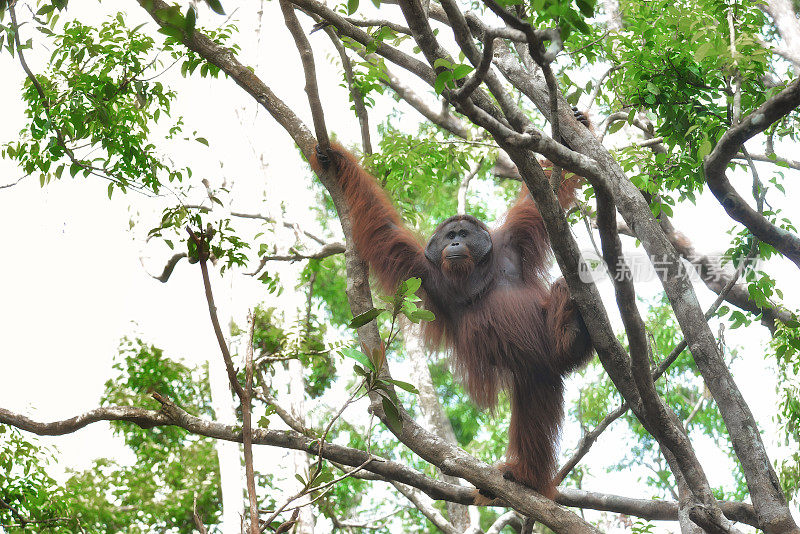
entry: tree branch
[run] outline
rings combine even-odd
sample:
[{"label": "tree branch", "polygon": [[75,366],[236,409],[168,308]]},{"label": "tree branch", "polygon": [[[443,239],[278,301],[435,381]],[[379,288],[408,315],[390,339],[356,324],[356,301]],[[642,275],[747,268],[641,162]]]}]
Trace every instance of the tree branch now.
[{"label": "tree branch", "polygon": [[786,44],[786,47],[780,49],[780,54],[793,63],[795,68],[795,72],[800,71],[800,24],[797,19],[797,15],[790,0],[769,0],[763,4],[759,4],[759,7],[767,12],[771,16],[780,35]]},{"label": "tree branch", "polygon": [[315,64],[312,50],[309,42],[295,14],[293,5],[287,0],[279,0],[279,4],[284,17],[285,23],[293,38],[301,58],[306,81],[305,90],[308,98],[318,145],[324,149],[329,148],[330,144],[324,118],[324,113],[321,103],[317,83]]},{"label": "tree branch", "polygon": [[242,438],[246,478],[246,482],[249,505],[250,521],[249,528],[250,534],[260,534],[258,509],[253,462],[252,438],[253,432],[251,420],[252,411],[253,381],[253,341],[255,326],[255,320],[251,311],[248,317],[248,344],[246,349],[245,378],[245,384],[241,400],[242,412]]},{"label": "tree branch", "polygon": [[709,188],[730,217],[744,225],[754,236],[771,245],[794,263],[800,268],[800,237],[771,223],[761,214],[752,208],[747,203],[736,191],[726,176],[725,170],[733,157],[737,154],[746,141],[764,130],[773,123],[788,114],[800,104],[800,79],[796,79],[778,94],[771,98],[756,110],[750,113],[740,124],[729,129],[721,138],[714,149],[704,161],[704,170]]},{"label": "tree branch", "polygon": [[412,488],[397,482],[392,482],[392,485],[404,496],[429,520],[440,530],[446,534],[463,534],[459,530],[454,527],[430,502],[425,502],[417,492]]},{"label": "tree branch", "polygon": [[252,272],[247,274],[251,276],[257,275],[269,261],[285,261],[292,262],[310,259],[321,259],[335,255],[345,253],[346,247],[340,243],[327,243],[320,249],[309,254],[296,253],[283,255],[266,255],[261,258],[259,266]]},{"label": "tree branch", "polygon": [[650,349],[643,321],[638,311],[632,277],[622,255],[621,244],[617,230],[615,205],[613,196],[606,183],[593,181],[598,207],[598,222],[604,259],[609,269],[615,290],[617,303],[625,329],[630,349],[633,378],[642,401],[643,413],[636,414],[650,433],[656,438],[673,471],[685,480],[692,493],[698,524],[707,531],[722,534],[736,531],[723,515],[713,495],[709,482],[688,438],[676,417],[656,391],[650,369]]},{"label": "tree branch", "polygon": [[186,228],[189,234],[191,239],[197,247],[203,282],[209,312],[214,332],[224,360],[229,381],[233,390],[242,403],[245,395],[243,388],[238,379],[229,349],[220,325],[214,300],[207,264],[208,255],[207,246],[207,239],[204,234],[198,235],[190,229]]},{"label": "tree branch", "polygon": [[[145,429],[164,426],[176,426],[196,435],[233,442],[242,443],[242,429],[193,416],[159,395],[153,395],[163,405],[160,411],[127,406],[123,407],[102,407],[65,420],[48,423],[38,422],[0,407],[0,424],[5,424],[39,435],[55,436],[73,433],[92,423],[103,421],[127,421]],[[655,519],[677,520],[677,503],[672,502],[620,497],[566,488],[560,491],[555,500],[560,504],[566,506],[602,510]],[[365,470],[388,481],[396,481],[421,490],[433,499],[473,505],[474,489],[434,480],[400,463],[380,458],[366,465]],[[253,444],[265,445],[306,452],[314,457],[319,450],[318,439],[304,436],[298,432],[253,428]],[[325,442],[322,448],[322,457],[342,465],[356,467],[368,460],[369,452]],[[722,503],[725,513],[734,520],[755,525],[755,519],[752,507],[744,503]],[[670,512],[674,507],[675,513]]]}]

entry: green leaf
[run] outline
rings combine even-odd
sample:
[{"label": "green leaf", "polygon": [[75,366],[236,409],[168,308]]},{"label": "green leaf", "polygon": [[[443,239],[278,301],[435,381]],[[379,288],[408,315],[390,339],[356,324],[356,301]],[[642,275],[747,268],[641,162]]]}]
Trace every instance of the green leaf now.
[{"label": "green leaf", "polygon": [[453,79],[457,80],[465,77],[475,69],[469,65],[462,64],[455,67],[453,71]]},{"label": "green leaf", "polygon": [[437,77],[435,81],[434,88],[437,94],[441,95],[444,90],[445,86],[450,82],[452,82],[453,75],[452,71],[445,70],[440,73]]},{"label": "green leaf", "polygon": [[172,37],[179,41],[182,41],[184,34],[182,30],[176,27],[168,25],[164,25],[157,31],[169,37]]},{"label": "green leaf", "polygon": [[412,277],[402,283],[401,287],[402,289],[402,293],[407,295],[414,294],[421,286],[421,279],[416,277]]},{"label": "green leaf", "polygon": [[595,2],[588,0],[576,0],[576,3],[581,13],[586,17],[592,17],[594,14]]},{"label": "green leaf", "polygon": [[435,69],[442,68],[451,69],[453,68],[453,64],[449,59],[445,58],[439,58],[434,61],[433,68]]},{"label": "green leaf", "polygon": [[385,422],[392,432],[399,435],[402,431],[402,421],[398,410],[392,401],[385,397],[383,397],[382,402],[383,409],[386,416],[386,420]]},{"label": "green leaf", "polygon": [[225,12],[219,0],[206,0],[207,3],[210,8],[215,12],[220,15],[225,15]]},{"label": "green leaf", "polygon": [[419,394],[419,392],[415,386],[409,383],[397,380],[391,379],[386,380],[392,384],[410,393]]},{"label": "green leaf", "polygon": [[377,317],[386,310],[381,309],[373,308],[353,318],[348,325],[351,328],[358,328],[365,325]]},{"label": "green leaf", "polygon": [[712,151],[712,145],[710,140],[706,136],[701,143],[697,153],[697,157],[698,161],[702,162],[705,157]]},{"label": "green leaf", "polygon": [[375,371],[375,367],[371,360],[362,352],[354,348],[350,347],[346,347],[340,352],[345,356],[354,360],[362,364],[362,366],[368,369]]},{"label": "green leaf", "polygon": [[358,8],[359,4],[359,0],[347,0],[347,11],[348,15],[351,15],[355,13]]},{"label": "green leaf", "polygon": [[204,146],[209,146],[209,144],[208,140],[202,137],[197,137],[195,140],[200,143],[206,145]]},{"label": "green leaf", "polygon": [[699,62],[709,55],[713,48],[713,42],[705,42],[699,46],[697,50],[693,54],[694,58]]},{"label": "green leaf", "polygon": [[425,321],[431,321],[435,320],[435,314],[429,310],[425,309],[418,309],[412,313],[412,317],[408,317],[414,322]]},{"label": "green leaf", "polygon": [[197,15],[194,5],[190,5],[186,11],[185,20],[185,31],[188,36],[192,36],[195,30]]},{"label": "green leaf", "polygon": [[608,128],[608,134],[612,134],[618,131],[625,125],[625,121],[618,121],[614,123]]}]

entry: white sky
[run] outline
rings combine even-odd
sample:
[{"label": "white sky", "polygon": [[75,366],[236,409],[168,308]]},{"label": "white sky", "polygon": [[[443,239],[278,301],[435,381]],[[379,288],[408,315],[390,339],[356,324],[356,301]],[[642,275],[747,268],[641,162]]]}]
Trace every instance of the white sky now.
[{"label": "white sky", "polygon": [[[135,194],[107,196],[105,181],[66,178],[40,189],[37,178],[26,178],[14,188],[0,190],[0,241],[4,253],[0,261],[0,406],[46,421],[69,417],[96,407],[121,337],[140,334],[144,340],[165,349],[167,355],[196,363],[210,359],[221,364],[209,321],[198,268],[181,262],[167,285],[151,279],[140,263],[140,255],[151,272],[159,272],[170,253],[165,248],[142,242],[146,229],[154,225],[167,199],[148,199]],[[189,162],[196,174],[204,173],[217,186],[223,178],[234,182],[235,209],[258,213],[285,203],[288,220],[314,225],[307,207],[315,201],[308,191],[309,175],[287,135],[230,80],[181,80],[176,67],[164,80],[180,91],[174,114],[186,116],[186,133],[196,130],[210,141],[210,149],[192,142],[170,157]],[[243,62],[256,65],[265,82],[311,125],[296,53],[275,3],[266,3],[264,35],[274,42],[263,44],[258,55],[242,36],[253,36],[252,17],[240,23]],[[759,422],[764,425],[773,459],[786,452],[777,450],[772,421],[775,411],[775,386],[770,376],[771,364],[764,360],[768,331],[755,326],[726,332],[728,346],[743,346],[734,368],[740,388]],[[724,251],[729,226],[719,205],[710,195],[703,195],[695,208],[676,210],[676,224],[702,252]],[[19,64],[5,53],[0,55],[0,103],[0,143],[14,139],[25,123],[19,90],[23,77]],[[328,121],[346,142],[358,140],[357,125],[327,55],[317,53]],[[65,465],[80,469],[110,449],[108,425],[96,424],[74,434],[47,441],[59,445]],[[267,297],[261,286],[237,275],[216,283],[216,295],[224,313],[231,313],[241,322],[248,308]],[[770,262],[768,271],[777,278],[790,306],[797,309],[800,299],[796,268],[784,259]],[[610,432],[589,456],[598,459],[620,451]],[[0,184],[10,183],[23,175],[10,161],[0,159]],[[713,480],[728,473],[715,473],[715,452],[701,445],[699,452]],[[396,104],[386,97],[372,114],[373,128]],[[577,440],[576,428],[568,422],[562,444],[568,447]],[[41,55],[27,52],[33,70],[41,70]],[[643,284],[638,288],[644,296],[659,291],[658,284]],[[701,287],[697,293],[706,307],[715,296]],[[597,472],[602,485],[585,489],[608,490],[609,475]],[[608,282],[600,284],[607,302],[613,302],[613,293]],[[144,225],[132,233],[127,229],[132,215]],[[796,198],[797,184],[790,180],[787,189],[792,199]],[[744,177],[735,183],[746,194],[750,186]],[[258,157],[269,163],[266,175],[259,168]],[[311,35],[312,44],[326,39],[321,32]],[[772,205],[790,207],[788,201],[776,197]],[[200,23],[216,24],[219,19],[204,16]],[[70,7],[70,16],[81,12],[78,5]],[[93,2],[91,17],[97,17],[97,6]],[[775,169],[761,165],[766,176]],[[575,228],[578,236],[586,236],[583,228]],[[35,37],[27,27],[24,38]]]}]

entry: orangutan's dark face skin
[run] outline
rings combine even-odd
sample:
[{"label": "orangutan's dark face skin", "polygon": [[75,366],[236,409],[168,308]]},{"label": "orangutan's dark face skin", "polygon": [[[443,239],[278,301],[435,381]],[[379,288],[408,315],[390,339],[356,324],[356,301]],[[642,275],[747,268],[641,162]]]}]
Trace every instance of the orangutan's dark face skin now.
[{"label": "orangutan's dark face skin", "polygon": [[469,275],[476,266],[489,257],[492,249],[492,243],[491,236],[485,228],[468,216],[459,216],[447,220],[442,223],[433,235],[426,248],[425,255],[433,263],[440,267],[444,273],[455,278],[461,278]]}]

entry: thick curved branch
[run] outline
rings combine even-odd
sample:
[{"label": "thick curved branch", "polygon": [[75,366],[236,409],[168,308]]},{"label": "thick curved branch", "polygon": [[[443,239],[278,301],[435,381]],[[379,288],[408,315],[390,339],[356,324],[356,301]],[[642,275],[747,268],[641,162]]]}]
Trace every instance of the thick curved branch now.
[{"label": "thick curved branch", "polygon": [[800,79],[796,79],[785,89],[770,99],[756,110],[752,112],[738,125],[728,130],[721,138],[712,152],[705,158],[704,169],[707,183],[712,192],[730,217],[747,227],[754,236],[771,245],[800,268],[800,237],[773,224],[757,211],[750,207],[744,199],[740,196],[727,178],[725,171],[732,158],[737,154],[747,140],[760,133],[776,121],[788,114],[800,105]]},{"label": "thick curved branch", "polygon": [[472,76],[468,79],[456,94],[455,99],[459,101],[469,98],[474,90],[482,83],[488,72],[491,66],[494,47],[494,40],[496,36],[490,29],[486,34],[486,38],[480,62]]},{"label": "thick curved branch", "polygon": [[144,429],[148,429],[160,426],[165,426],[173,424],[169,417],[165,413],[136,407],[109,407],[97,408],[85,413],[66,419],[49,423],[43,423],[0,407],[0,423],[7,424],[28,432],[42,436],[58,436],[73,433],[93,423],[101,421],[125,421],[133,423]]},{"label": "thick curved branch", "polygon": [[[38,422],[0,407],[0,422],[39,435],[53,436],[70,434],[92,423],[100,421],[127,421],[146,429],[163,426],[177,426],[197,435],[234,442],[242,443],[242,432],[240,428],[196,417],[183,410],[170,401],[159,396],[158,401],[162,403],[161,411],[157,411],[134,407],[102,407],[69,419],[48,423]],[[379,459],[367,464],[366,470],[381,476],[388,480],[395,480],[419,489],[435,499],[447,500],[464,504],[472,504],[474,500],[474,489],[432,480],[424,475],[399,463],[387,460]],[[253,444],[273,446],[303,451],[315,457],[319,449],[319,440],[293,431],[283,431],[254,428],[253,433]],[[325,443],[322,448],[322,457],[350,467],[362,465],[370,457],[369,453],[356,449]]]},{"label": "thick curved branch", "polygon": [[[37,435],[57,436],[73,433],[92,423],[103,421],[127,421],[145,429],[164,426],[178,426],[196,435],[233,442],[242,443],[241,428],[196,417],[183,410],[170,401],[159,396],[162,407],[159,411],[127,406],[98,408],[74,417],[49,423],[42,423],[0,407],[0,422]],[[379,458],[366,465],[364,476],[355,476],[368,480],[397,481],[420,490],[435,500],[442,500],[464,504],[474,504],[474,489],[434,480],[402,464],[389,460]],[[677,503],[629,498],[588,492],[567,488],[560,491],[555,501],[565,506],[603,510],[654,519],[677,520]],[[318,439],[304,436],[298,432],[254,428],[253,433],[253,444],[303,451],[315,457],[319,446]],[[370,453],[357,449],[325,443],[322,448],[322,457],[338,464],[353,467],[361,466],[368,458]],[[752,507],[743,503],[722,503],[725,513],[733,519],[749,524],[754,524]]]},{"label": "thick curved branch", "polygon": [[[555,501],[563,505],[625,514],[650,520],[678,520],[678,503],[674,501],[663,501],[644,499],[637,499],[608,494],[604,494],[570,488],[560,490]],[[732,521],[739,522],[758,527],[753,507],[749,504],[736,502],[720,502],[720,507],[725,516]]]}]

